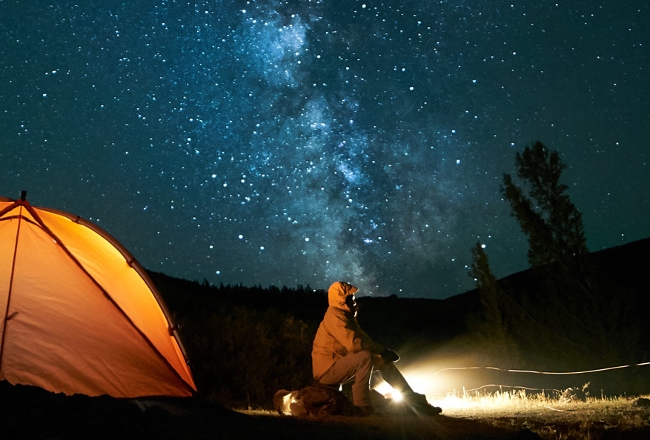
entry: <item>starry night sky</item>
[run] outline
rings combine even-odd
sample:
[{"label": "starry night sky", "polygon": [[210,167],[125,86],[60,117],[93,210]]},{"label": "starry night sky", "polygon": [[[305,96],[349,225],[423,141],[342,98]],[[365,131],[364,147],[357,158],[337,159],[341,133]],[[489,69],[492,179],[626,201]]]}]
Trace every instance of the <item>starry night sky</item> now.
[{"label": "starry night sky", "polygon": [[153,1],[33,2],[0,0],[0,195],[17,199],[24,188],[31,204],[65,210],[94,221],[123,243],[146,268],[182,278],[228,284],[325,287],[342,278],[359,286],[362,294],[444,298],[475,287],[468,273],[473,244],[483,242],[493,271],[499,278],[527,268],[527,243],[500,192],[503,173],[515,173],[515,154],[536,140],[561,153],[570,197],[583,215],[589,250],[596,251],[650,236],[650,149],[650,3],[639,1],[383,1]]}]

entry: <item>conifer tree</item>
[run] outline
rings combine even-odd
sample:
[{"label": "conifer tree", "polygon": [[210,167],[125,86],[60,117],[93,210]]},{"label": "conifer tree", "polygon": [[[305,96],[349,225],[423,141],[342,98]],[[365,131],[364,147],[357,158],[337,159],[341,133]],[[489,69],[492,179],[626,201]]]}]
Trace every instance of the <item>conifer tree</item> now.
[{"label": "conifer tree", "polygon": [[488,257],[484,250],[484,246],[478,241],[472,249],[472,263],[469,274],[477,283],[481,308],[478,314],[469,318],[467,323],[480,349],[493,361],[499,360],[508,363],[516,362],[518,357],[516,344],[508,333],[504,315],[501,310],[504,293],[498,283],[490,268]]},{"label": "conifer tree", "polygon": [[516,185],[509,174],[504,174],[502,192],[511,205],[511,213],[518,221],[523,232],[527,235],[529,244],[528,259],[532,267],[536,267],[558,262],[563,266],[572,266],[588,253],[581,215],[566,193],[568,187],[560,182],[561,173],[566,168],[557,152],[551,152],[540,142],[535,142],[532,146],[526,147],[524,151],[516,154],[517,175],[523,182],[522,186]]}]

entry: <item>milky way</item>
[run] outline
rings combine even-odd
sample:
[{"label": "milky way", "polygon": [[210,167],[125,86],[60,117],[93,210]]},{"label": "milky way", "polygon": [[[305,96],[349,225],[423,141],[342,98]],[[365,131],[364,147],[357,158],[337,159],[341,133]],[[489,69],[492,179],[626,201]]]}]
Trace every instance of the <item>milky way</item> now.
[{"label": "milky way", "polygon": [[473,244],[483,242],[493,270],[499,278],[526,268],[526,242],[499,191],[503,173],[513,173],[516,152],[538,140],[560,153],[568,167],[564,175],[573,202],[583,213],[589,247],[593,251],[648,237],[650,208],[647,140],[650,136],[649,38],[650,7],[642,2],[580,1],[547,3],[483,1],[358,2],[354,1],[217,1],[93,2],[91,7],[68,2],[0,1],[0,195],[14,198],[25,188],[31,204],[66,210],[96,222],[123,243],[146,268],[178,277],[228,284],[325,287],[341,278],[359,285],[363,294],[443,298],[474,288],[468,272]]}]

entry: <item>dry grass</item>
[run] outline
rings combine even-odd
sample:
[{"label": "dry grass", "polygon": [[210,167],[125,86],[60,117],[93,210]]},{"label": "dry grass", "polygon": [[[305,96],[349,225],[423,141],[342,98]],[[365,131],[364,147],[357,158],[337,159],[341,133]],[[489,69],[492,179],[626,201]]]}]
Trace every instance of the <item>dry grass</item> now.
[{"label": "dry grass", "polygon": [[[604,438],[643,438],[650,437],[650,408],[635,405],[639,397],[596,398],[590,397],[578,399],[569,394],[553,396],[543,394],[530,394],[523,391],[479,393],[460,393],[435,400],[430,399],[430,403],[443,409],[443,418],[460,422],[464,420],[469,424],[477,422],[484,427],[489,426],[500,430],[515,431],[527,430],[535,433],[545,440],[596,440]],[[275,412],[263,410],[239,410],[249,415],[268,416],[277,416]],[[369,421],[349,420],[357,426],[372,425]],[[384,419],[381,423],[385,429],[392,419]],[[640,397],[650,399],[650,395]],[[393,423],[399,423],[398,419],[394,419]]]},{"label": "dry grass", "polygon": [[[505,427],[517,430],[526,429],[536,433],[545,439],[600,439],[607,431],[628,432],[645,431],[650,430],[650,408],[636,404],[639,398],[618,397],[614,398],[596,397],[575,398],[570,392],[551,397],[542,393],[529,394],[524,391],[511,391],[513,392],[478,393],[447,396],[443,399],[430,402],[435,405],[444,408],[444,414],[449,417],[469,419],[500,427]],[[641,396],[641,402],[650,396]]]}]

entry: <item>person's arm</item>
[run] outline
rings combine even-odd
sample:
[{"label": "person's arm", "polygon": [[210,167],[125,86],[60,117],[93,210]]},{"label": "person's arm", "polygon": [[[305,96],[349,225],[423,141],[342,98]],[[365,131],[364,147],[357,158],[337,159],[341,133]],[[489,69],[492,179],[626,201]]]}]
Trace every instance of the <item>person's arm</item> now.
[{"label": "person's arm", "polygon": [[334,309],[332,315],[329,331],[332,336],[350,353],[355,353],[364,350],[369,350],[375,354],[380,354],[384,349],[383,345],[374,342],[368,334],[362,330],[352,315],[341,309]]}]

